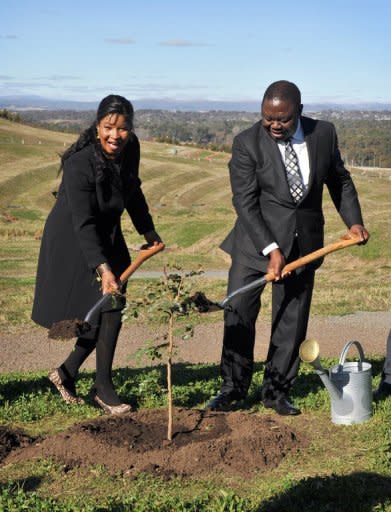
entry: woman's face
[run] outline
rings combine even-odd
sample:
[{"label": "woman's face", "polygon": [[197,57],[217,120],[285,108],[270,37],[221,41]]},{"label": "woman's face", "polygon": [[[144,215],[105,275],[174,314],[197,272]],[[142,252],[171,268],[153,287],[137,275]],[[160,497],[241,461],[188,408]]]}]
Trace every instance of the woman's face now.
[{"label": "woman's face", "polygon": [[100,120],[97,126],[97,133],[104,153],[110,158],[114,158],[120,154],[124,148],[130,136],[130,129],[129,124],[125,117],[121,114],[117,114],[110,114]]}]

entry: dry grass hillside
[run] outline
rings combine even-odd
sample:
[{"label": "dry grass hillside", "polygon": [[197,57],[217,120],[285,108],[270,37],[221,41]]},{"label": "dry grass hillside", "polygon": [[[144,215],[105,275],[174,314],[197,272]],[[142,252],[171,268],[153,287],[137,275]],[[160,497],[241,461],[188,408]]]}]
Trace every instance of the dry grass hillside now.
[{"label": "dry grass hillside", "polygon": [[[141,176],[144,190],[159,232],[167,244],[166,252],[146,263],[144,269],[161,270],[165,263],[175,263],[186,269],[227,270],[229,262],[218,246],[234,222],[227,168],[228,154],[189,147],[142,141]],[[58,186],[58,155],[74,140],[76,136],[35,128],[0,119],[0,254],[1,286],[5,293],[1,295],[0,325],[28,322],[40,238],[46,216],[54,201],[52,193]],[[391,179],[385,174],[367,176],[353,171],[367,226],[373,236],[366,247],[356,247],[328,256],[326,262],[318,274],[318,282],[314,298],[314,312],[320,314],[337,314],[358,311],[387,311],[390,307],[391,232],[388,225],[391,214]],[[335,240],[346,231],[325,193],[326,244]],[[136,249],[142,242],[129,221],[124,218],[124,228],[130,248]],[[216,296],[224,295],[225,282],[205,283],[213,289]]]}]

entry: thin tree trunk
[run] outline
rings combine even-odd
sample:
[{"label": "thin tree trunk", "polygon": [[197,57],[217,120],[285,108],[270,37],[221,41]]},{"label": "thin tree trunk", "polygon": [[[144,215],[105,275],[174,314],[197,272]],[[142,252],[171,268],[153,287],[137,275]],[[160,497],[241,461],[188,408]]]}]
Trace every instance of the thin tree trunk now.
[{"label": "thin tree trunk", "polygon": [[167,438],[170,442],[172,440],[173,422],[173,411],[172,388],[172,378],[171,374],[172,364],[173,340],[173,331],[174,317],[172,314],[169,319],[168,339],[169,343],[168,347],[167,370],[168,399],[168,425]]}]

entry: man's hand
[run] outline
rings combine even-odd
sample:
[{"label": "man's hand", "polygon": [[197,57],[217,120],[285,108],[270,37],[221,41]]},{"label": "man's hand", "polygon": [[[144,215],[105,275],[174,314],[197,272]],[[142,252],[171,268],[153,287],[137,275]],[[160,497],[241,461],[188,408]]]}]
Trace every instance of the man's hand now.
[{"label": "man's hand", "polygon": [[144,234],[144,237],[146,241],[149,245],[154,245],[154,243],[161,243],[162,241],[160,237],[156,231],[152,230]]},{"label": "man's hand", "polygon": [[285,265],[286,264],[285,259],[280,249],[275,249],[269,253],[269,263],[267,267],[267,273],[273,273],[275,277],[275,281],[279,281],[282,277],[281,272]]},{"label": "man's hand", "polygon": [[366,244],[369,239],[370,235],[369,233],[364,226],[357,224],[353,225],[352,225],[349,231],[349,234],[356,238],[360,238],[361,241],[359,245],[363,245]]}]

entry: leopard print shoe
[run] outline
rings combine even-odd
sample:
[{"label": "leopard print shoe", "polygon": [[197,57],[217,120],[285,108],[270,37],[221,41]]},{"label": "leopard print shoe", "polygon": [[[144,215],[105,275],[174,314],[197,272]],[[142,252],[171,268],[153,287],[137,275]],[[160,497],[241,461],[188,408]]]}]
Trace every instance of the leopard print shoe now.
[{"label": "leopard print shoe", "polygon": [[84,400],[76,395],[75,391],[66,386],[61,379],[58,369],[55,369],[49,373],[48,378],[53,384],[56,388],[65,402],[71,404],[84,404],[85,402]]},{"label": "leopard print shoe", "polygon": [[95,402],[108,414],[113,415],[119,415],[127,413],[131,411],[132,409],[130,405],[124,403],[116,405],[110,405],[104,402],[96,393],[97,392],[92,392],[92,397]]}]

